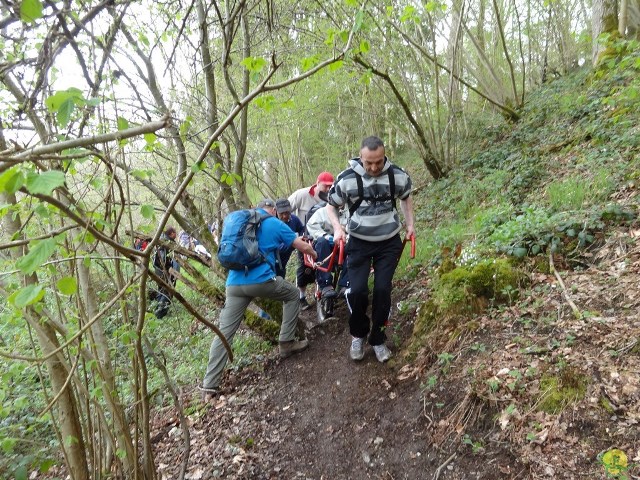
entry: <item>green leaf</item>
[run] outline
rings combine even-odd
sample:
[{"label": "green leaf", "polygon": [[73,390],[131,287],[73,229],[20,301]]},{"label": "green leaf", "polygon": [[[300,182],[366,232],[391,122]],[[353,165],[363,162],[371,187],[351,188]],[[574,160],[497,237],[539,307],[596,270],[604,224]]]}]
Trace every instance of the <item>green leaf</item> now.
[{"label": "green leaf", "polygon": [[345,0],[345,4],[350,7],[354,7],[355,8],[359,6],[358,4],[358,0]]},{"label": "green leaf", "polygon": [[194,173],[196,173],[206,168],[206,163],[204,160],[200,160],[192,165],[191,170]]},{"label": "green leaf", "polygon": [[8,299],[11,304],[20,309],[38,302],[44,297],[45,291],[43,287],[39,285],[28,285],[10,295]]},{"label": "green leaf", "polygon": [[141,213],[144,218],[148,219],[152,219],[154,215],[154,209],[152,205],[151,205],[146,204],[141,206]]},{"label": "green leaf", "polygon": [[438,2],[432,1],[430,1],[425,4],[425,8],[429,13],[433,13],[437,7],[438,6]]},{"label": "green leaf", "polygon": [[255,103],[257,107],[263,109],[268,112],[272,110],[276,104],[276,98],[272,95],[266,95],[255,99]]},{"label": "green leaf", "polygon": [[83,97],[82,91],[79,88],[71,87],[66,90],[58,91],[53,95],[49,97],[45,100],[45,104],[49,112],[58,112],[62,106],[65,102],[71,99],[75,104],[81,104],[86,103]]},{"label": "green leaf", "polygon": [[47,219],[51,217],[50,212],[46,206],[41,203],[39,203],[33,210],[36,215],[42,218],[43,218]]},{"label": "green leaf", "polygon": [[148,170],[144,169],[136,169],[138,170],[133,170],[130,172],[132,176],[140,180],[145,180],[149,178],[150,176]]},{"label": "green leaf", "polygon": [[191,116],[187,116],[184,121],[184,122],[181,123],[179,130],[180,136],[185,137],[190,129],[191,127],[192,118]]},{"label": "green leaf", "polygon": [[338,32],[334,29],[331,28],[327,30],[327,34],[324,42],[325,44],[330,46],[334,43],[336,34]]},{"label": "green leaf", "polygon": [[261,71],[266,66],[267,62],[264,58],[260,57],[246,57],[239,63],[242,65],[248,70],[256,73]]},{"label": "green leaf", "polygon": [[22,21],[26,23],[32,23],[43,16],[42,12],[43,8],[41,2],[38,0],[23,0],[20,6],[20,16]]},{"label": "green leaf", "polygon": [[[365,19],[364,13],[361,9],[356,13],[355,20],[352,31],[357,32],[361,29],[364,22],[364,17]],[[343,41],[347,41],[344,38],[343,36]]]},{"label": "green leaf", "polygon": [[522,258],[526,256],[527,254],[527,249],[523,247],[517,247],[513,249],[513,254],[518,258]]},{"label": "green leaf", "polygon": [[14,447],[17,443],[17,439],[16,438],[8,437],[4,437],[0,442],[0,446],[5,454],[9,454],[13,453]]},{"label": "green leaf", "polygon": [[82,241],[85,243],[90,244],[95,243],[96,239],[95,238],[90,232],[87,231],[83,233],[82,237]]},{"label": "green leaf", "polygon": [[340,60],[337,61],[329,65],[329,71],[335,71],[343,67],[344,63],[344,61]]},{"label": "green leaf", "polygon": [[129,124],[128,120],[122,117],[118,117],[117,120],[117,127],[119,131],[128,129],[129,128]]},{"label": "green leaf", "polygon": [[368,85],[371,83],[372,77],[372,73],[369,69],[367,72],[363,73],[363,75],[359,78],[358,82],[361,84]]},{"label": "green leaf", "polygon": [[[418,23],[420,20],[415,7],[411,6],[406,6],[403,11],[403,13],[400,18],[400,22],[404,23],[408,21],[412,21],[416,23]],[[429,8],[428,5],[427,8]]]},{"label": "green leaf", "polygon": [[144,133],[144,138],[148,146],[153,146],[155,143],[157,139],[157,136],[153,133],[146,133],[145,135]]},{"label": "green leaf", "polygon": [[27,177],[26,183],[26,187],[29,192],[33,194],[38,194],[49,195],[57,188],[65,184],[65,176],[63,172],[55,170],[51,170],[40,173],[30,172]]},{"label": "green leaf", "polygon": [[77,282],[75,277],[68,276],[60,279],[56,284],[57,289],[61,293],[65,295],[74,295],[77,291]]},{"label": "green leaf", "polygon": [[18,166],[15,166],[0,175],[0,192],[5,192],[9,194],[13,194],[17,191],[23,186],[24,182],[24,175],[20,170]]},{"label": "green leaf", "polygon": [[363,39],[360,43],[360,51],[363,53],[367,53],[370,49],[370,45],[368,41],[364,40]]},{"label": "green leaf", "polygon": [[73,98],[67,98],[60,106],[57,112],[56,117],[59,126],[63,128],[69,124],[75,105]]},{"label": "green leaf", "polygon": [[33,273],[47,261],[56,249],[57,243],[55,237],[38,242],[33,248],[31,248],[28,254],[17,260],[16,265],[17,268],[24,273],[29,274]]},{"label": "green leaf", "polygon": [[53,466],[57,463],[54,459],[45,459],[40,462],[38,469],[41,473],[47,473],[51,468]]},{"label": "green leaf", "polygon": [[28,480],[28,471],[26,466],[22,465],[20,465],[15,471],[15,480]]},{"label": "green leaf", "polygon": [[603,454],[602,459],[601,458],[602,463],[606,470],[609,475],[613,476],[617,476],[622,472],[628,470],[628,458],[624,451],[617,449],[612,449]]},{"label": "green leaf", "polygon": [[303,71],[307,71],[313,68],[318,62],[318,57],[319,56],[315,55],[314,56],[306,57],[301,59],[300,61],[301,67]]},{"label": "green leaf", "polygon": [[223,182],[230,186],[234,184],[234,180],[232,175],[231,174],[223,173],[220,178],[221,182]]}]

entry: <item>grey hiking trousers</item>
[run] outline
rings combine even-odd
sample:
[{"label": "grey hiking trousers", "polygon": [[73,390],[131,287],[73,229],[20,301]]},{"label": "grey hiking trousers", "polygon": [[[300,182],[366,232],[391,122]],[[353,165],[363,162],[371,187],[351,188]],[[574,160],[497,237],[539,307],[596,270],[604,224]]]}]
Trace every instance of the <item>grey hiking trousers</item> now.
[{"label": "grey hiking trousers", "polygon": [[[279,336],[279,342],[294,340],[300,307],[298,288],[281,277],[276,277],[272,280],[262,283],[237,286],[227,286],[225,304],[220,314],[219,325],[220,330],[230,344],[243,319],[246,309],[254,298],[267,298],[284,302],[282,323]],[[228,355],[219,337],[216,335],[210,347],[207,369],[202,386],[206,388],[216,388],[220,384],[224,368],[228,360]]]}]

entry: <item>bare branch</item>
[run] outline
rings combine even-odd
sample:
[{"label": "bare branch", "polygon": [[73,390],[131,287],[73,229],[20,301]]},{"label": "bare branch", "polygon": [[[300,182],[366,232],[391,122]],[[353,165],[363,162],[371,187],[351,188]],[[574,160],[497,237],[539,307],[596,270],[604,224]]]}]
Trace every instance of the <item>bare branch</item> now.
[{"label": "bare branch", "polygon": [[74,148],[92,146],[113,141],[120,141],[120,140],[154,132],[167,127],[169,118],[166,114],[161,120],[151,122],[124,130],[90,137],[86,137],[64,141],[30,148],[13,155],[5,157],[0,156],[0,161],[30,160],[34,157],[41,155],[51,154]]}]

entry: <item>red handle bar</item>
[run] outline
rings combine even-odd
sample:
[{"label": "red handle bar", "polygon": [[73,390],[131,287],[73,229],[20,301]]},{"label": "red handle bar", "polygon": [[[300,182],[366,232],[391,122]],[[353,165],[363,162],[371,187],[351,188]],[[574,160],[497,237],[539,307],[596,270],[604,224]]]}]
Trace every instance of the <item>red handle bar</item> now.
[{"label": "red handle bar", "polygon": [[[315,262],[313,258],[310,255],[306,254],[303,255],[304,261],[305,266],[325,272],[329,272],[333,269],[336,257],[336,253],[338,253],[338,265],[342,266],[344,262],[344,240],[342,239],[338,242],[334,243],[334,246],[331,255],[327,258],[319,262]],[[320,266],[327,261],[329,260],[327,267]]]},{"label": "red handle bar", "polygon": [[408,237],[405,238],[403,244],[403,249],[404,251],[404,247],[409,240],[411,242],[410,257],[410,258],[414,259],[415,258],[416,248],[416,242],[415,235],[413,234]]}]

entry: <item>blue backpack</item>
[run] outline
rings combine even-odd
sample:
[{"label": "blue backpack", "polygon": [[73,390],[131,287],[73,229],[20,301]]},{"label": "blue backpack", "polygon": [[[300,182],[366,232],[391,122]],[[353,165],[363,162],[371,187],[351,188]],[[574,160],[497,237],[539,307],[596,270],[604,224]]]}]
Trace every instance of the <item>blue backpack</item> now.
[{"label": "blue backpack", "polygon": [[225,217],[217,257],[219,262],[225,269],[247,271],[265,262],[267,257],[258,249],[257,231],[262,221],[271,215],[261,213],[254,209],[246,209],[232,212]]}]

